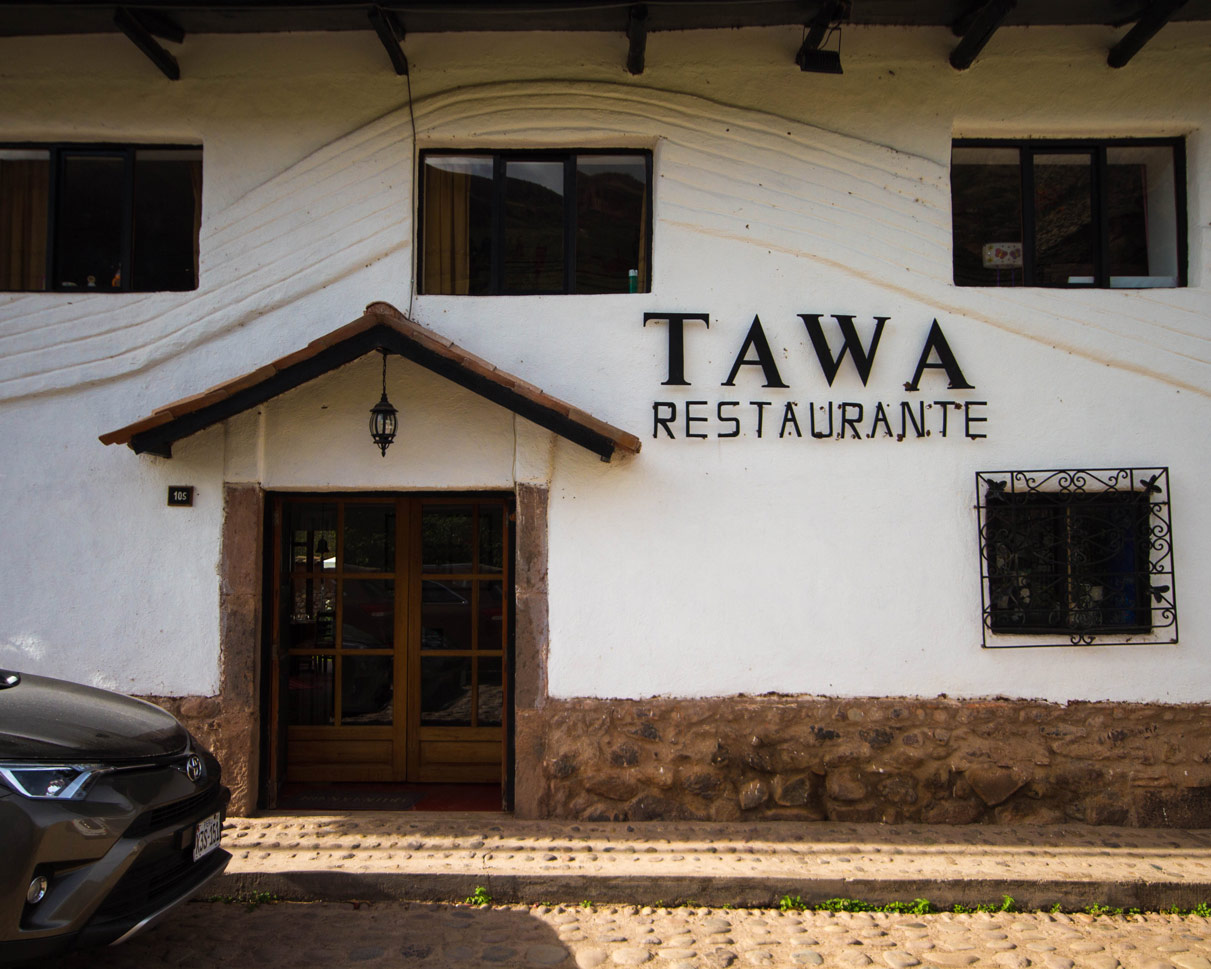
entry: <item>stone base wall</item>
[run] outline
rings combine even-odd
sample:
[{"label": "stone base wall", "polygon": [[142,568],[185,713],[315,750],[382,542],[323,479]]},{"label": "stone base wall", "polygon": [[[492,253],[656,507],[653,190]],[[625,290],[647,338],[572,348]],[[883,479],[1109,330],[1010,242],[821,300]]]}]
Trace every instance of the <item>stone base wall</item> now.
[{"label": "stone base wall", "polygon": [[1038,824],[1067,822],[1154,827],[1211,827],[1211,706],[1185,705],[896,698],[842,699],[772,696],[693,700],[548,700],[538,709],[517,711],[517,770],[537,779],[530,801],[535,816],[592,820],[703,819]]}]

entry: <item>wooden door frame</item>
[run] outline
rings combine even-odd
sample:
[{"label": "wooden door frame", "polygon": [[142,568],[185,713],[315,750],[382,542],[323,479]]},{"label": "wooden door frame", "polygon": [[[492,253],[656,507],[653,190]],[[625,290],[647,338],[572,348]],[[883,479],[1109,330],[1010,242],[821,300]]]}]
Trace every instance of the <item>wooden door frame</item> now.
[{"label": "wooden door frame", "polygon": [[[265,715],[261,717],[261,778],[259,804],[265,808],[276,808],[277,795],[285,773],[285,711],[278,686],[278,659],[274,650],[276,614],[273,604],[278,590],[279,524],[275,517],[279,499],[306,501],[391,500],[406,499],[418,511],[424,502],[458,501],[501,501],[505,510],[505,552],[508,564],[504,595],[508,604],[507,633],[503,659],[505,687],[502,704],[501,745],[502,771],[501,775],[502,807],[510,811],[513,798],[516,646],[517,498],[513,491],[341,491],[265,490],[261,560],[262,585],[261,636],[262,668],[265,672],[261,694]],[[406,535],[409,525],[397,517],[397,581],[406,581],[410,598],[419,596],[420,582],[409,553],[400,545],[401,531]],[[404,652],[409,662],[406,691],[396,691],[395,717],[407,716],[417,680],[413,676],[411,649]],[[406,620],[410,627],[420,619],[418,611],[411,608],[396,616],[397,631]],[[416,745],[420,730],[403,729],[409,748]],[[398,564],[402,557],[408,564],[401,574]],[[415,753],[405,749],[403,757]],[[398,761],[402,753],[397,749],[395,756]]]}]

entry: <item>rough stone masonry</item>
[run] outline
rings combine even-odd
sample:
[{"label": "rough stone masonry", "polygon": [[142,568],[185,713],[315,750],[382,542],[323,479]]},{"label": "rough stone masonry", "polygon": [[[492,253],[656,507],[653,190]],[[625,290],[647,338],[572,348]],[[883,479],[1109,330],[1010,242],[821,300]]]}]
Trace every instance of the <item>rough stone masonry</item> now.
[{"label": "rough stone masonry", "polygon": [[1069,822],[1157,827],[1201,827],[1211,824],[1211,719],[1206,706],[1109,703],[893,698],[857,699],[770,696],[630,701],[590,699],[548,700],[537,710],[519,711],[517,756],[540,758],[542,770],[531,802],[536,816],[593,820],[733,820],[742,819],[1035,824]]}]

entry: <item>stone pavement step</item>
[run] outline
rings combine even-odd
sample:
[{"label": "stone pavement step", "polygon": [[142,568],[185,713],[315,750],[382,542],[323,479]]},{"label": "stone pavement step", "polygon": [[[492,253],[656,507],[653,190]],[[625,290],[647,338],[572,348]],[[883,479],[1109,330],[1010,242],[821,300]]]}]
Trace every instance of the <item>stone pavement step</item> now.
[{"label": "stone pavement step", "polygon": [[925,898],[942,908],[998,901],[1007,894],[1023,909],[1077,909],[1096,904],[1151,910],[1211,902],[1211,830],[1142,829],[1065,825],[1043,826],[950,826],[775,822],[754,823],[533,821],[496,813],[355,812],[317,816],[277,815],[227,820],[222,843],[234,858],[213,892],[228,895],[264,891],[287,899],[442,900],[466,898],[480,886],[498,902],[695,903],[706,906],[772,906],[787,894],[811,902],[844,896],[876,903]]}]

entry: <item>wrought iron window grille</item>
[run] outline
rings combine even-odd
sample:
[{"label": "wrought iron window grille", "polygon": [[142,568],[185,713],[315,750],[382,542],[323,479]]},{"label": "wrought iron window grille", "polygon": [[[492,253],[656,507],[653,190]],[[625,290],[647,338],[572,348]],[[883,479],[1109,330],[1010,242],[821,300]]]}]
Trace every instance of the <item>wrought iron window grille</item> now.
[{"label": "wrought iron window grille", "polygon": [[1168,477],[1168,468],[1119,468],[978,472],[976,476],[982,591],[982,645],[986,648],[1154,643],[1176,643],[1178,639]]}]

